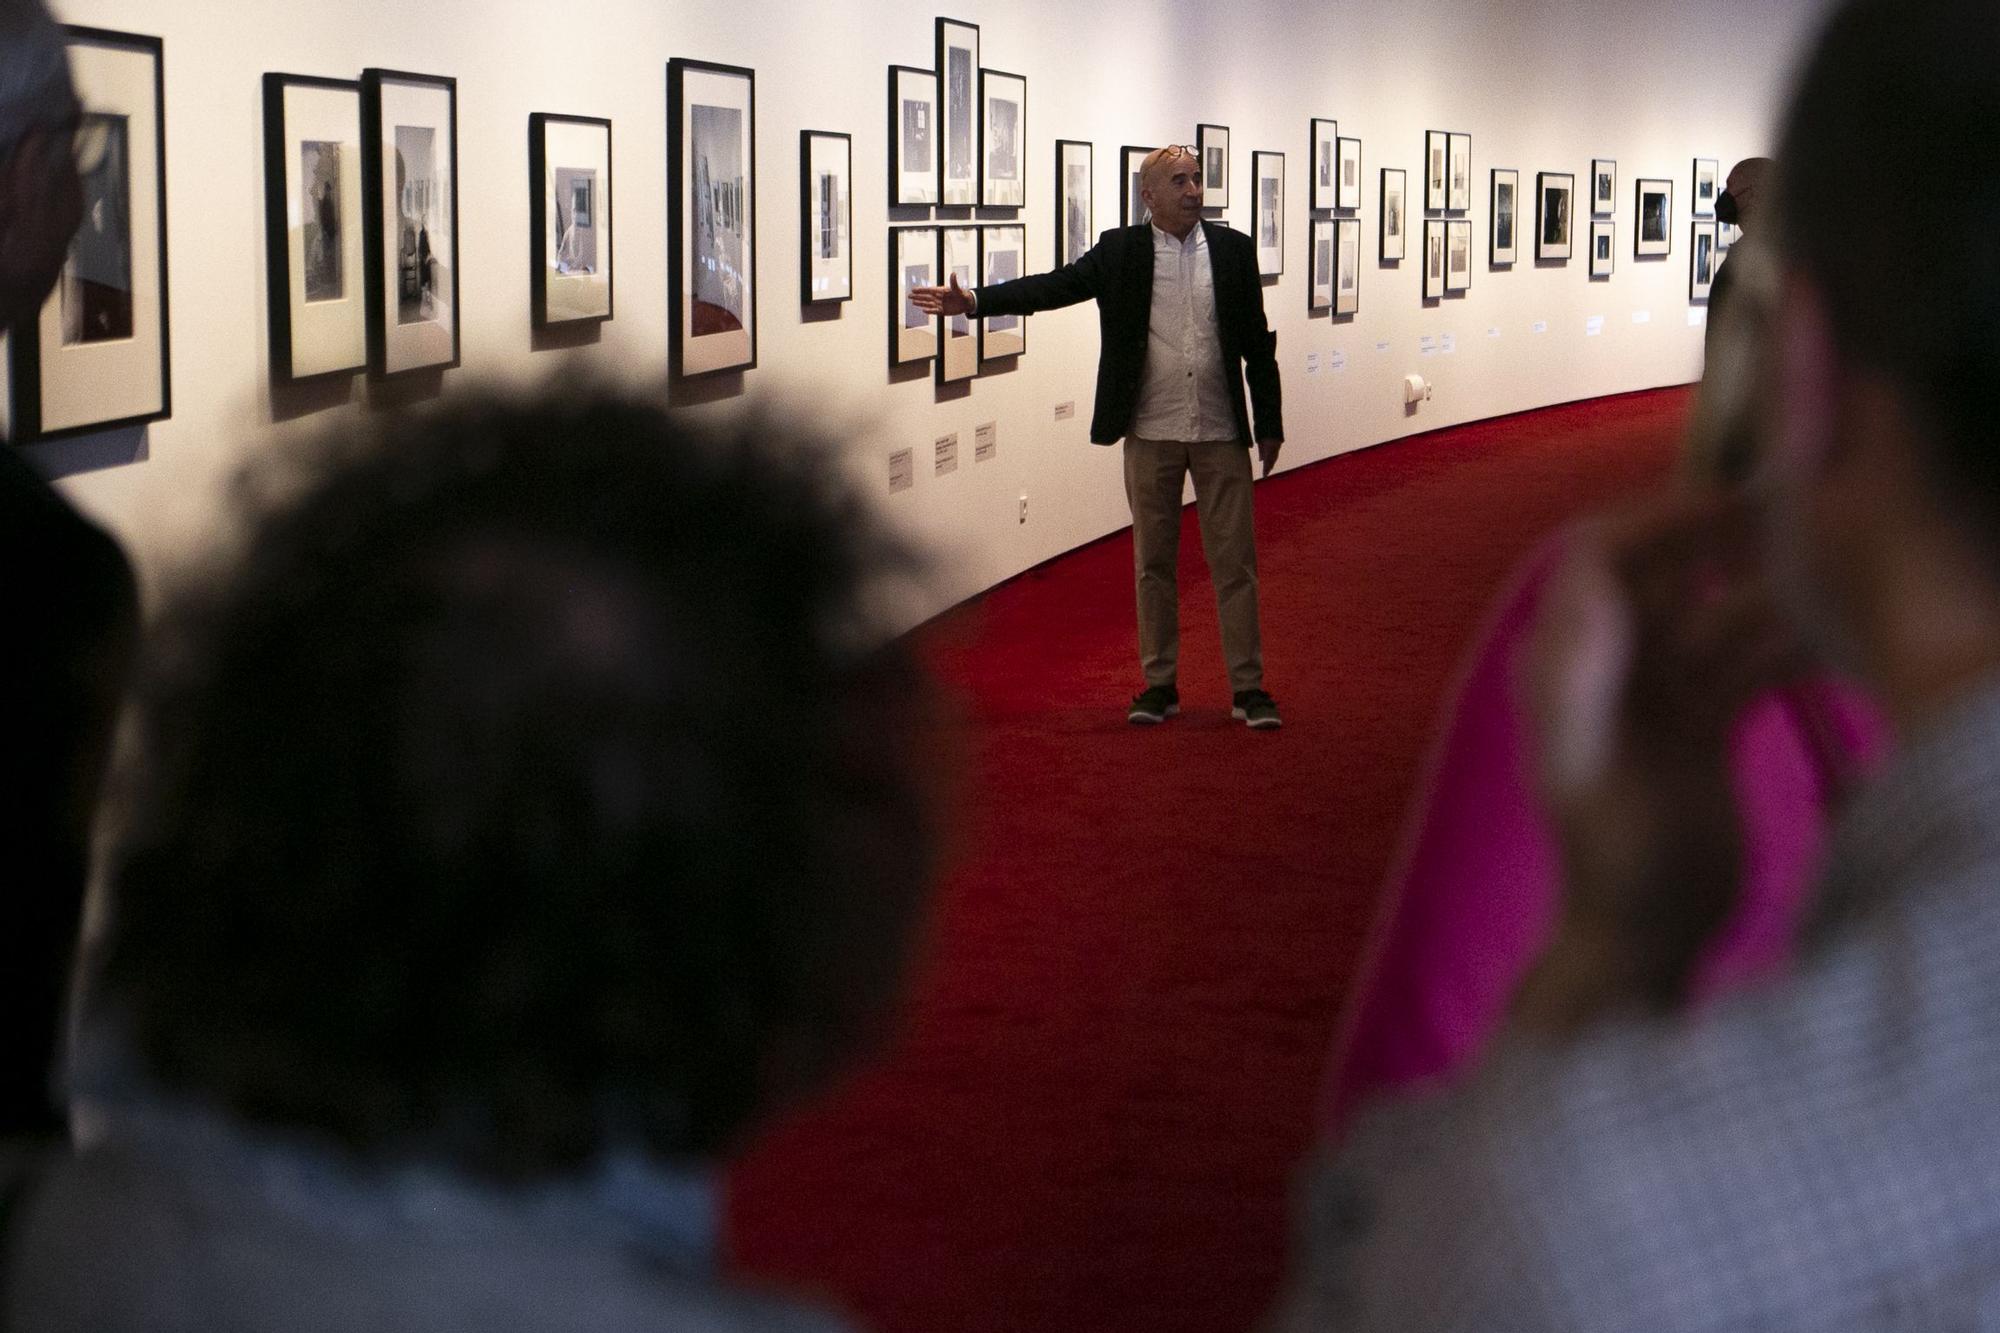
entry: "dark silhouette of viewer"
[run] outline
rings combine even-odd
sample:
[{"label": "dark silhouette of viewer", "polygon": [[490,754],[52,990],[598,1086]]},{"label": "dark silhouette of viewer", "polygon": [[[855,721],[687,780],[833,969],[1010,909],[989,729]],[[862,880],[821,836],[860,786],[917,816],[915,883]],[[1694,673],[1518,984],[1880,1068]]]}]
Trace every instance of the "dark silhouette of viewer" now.
[{"label": "dark silhouette of viewer", "polygon": [[714,1270],[714,1168],[757,1124],[856,1060],[888,1027],[928,883],[934,845],[926,678],[901,640],[884,641],[867,610],[882,580],[914,569],[846,487],[835,448],[774,418],[709,433],[639,402],[597,397],[464,401],[326,445],[298,494],[259,521],[231,571],[189,579],[161,622],[136,698],[137,765],[120,787],[104,936],[88,963],[79,1062],[79,1151],[37,1181],[34,1215],[9,1248],[26,1327],[153,1328],[165,1308],[189,1328],[743,1329],[828,1327],[825,1317],[725,1287]]}]

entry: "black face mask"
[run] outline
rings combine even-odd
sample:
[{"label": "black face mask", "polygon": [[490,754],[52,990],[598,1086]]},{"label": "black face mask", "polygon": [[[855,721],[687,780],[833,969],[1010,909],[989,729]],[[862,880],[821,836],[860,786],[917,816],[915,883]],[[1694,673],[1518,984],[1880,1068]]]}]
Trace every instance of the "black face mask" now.
[{"label": "black face mask", "polygon": [[1720,223],[1732,226],[1739,225],[1740,219],[1738,203],[1735,197],[1725,188],[1718,196],[1715,203],[1715,216]]}]

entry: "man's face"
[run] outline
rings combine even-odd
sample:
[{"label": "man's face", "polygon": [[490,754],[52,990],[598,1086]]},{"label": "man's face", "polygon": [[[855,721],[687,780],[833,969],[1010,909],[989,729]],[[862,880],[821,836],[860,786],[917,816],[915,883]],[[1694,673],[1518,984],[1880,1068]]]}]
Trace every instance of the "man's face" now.
[{"label": "man's face", "polygon": [[1142,196],[1154,219],[1164,230],[1181,231],[1199,221],[1203,197],[1203,186],[1198,162],[1191,154],[1182,153],[1164,158],[1155,164],[1142,183]]}]

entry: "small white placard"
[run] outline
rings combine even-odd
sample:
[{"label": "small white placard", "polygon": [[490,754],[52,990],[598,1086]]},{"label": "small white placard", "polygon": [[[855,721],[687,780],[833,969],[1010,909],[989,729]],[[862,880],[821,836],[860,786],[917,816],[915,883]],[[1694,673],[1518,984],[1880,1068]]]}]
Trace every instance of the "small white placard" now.
[{"label": "small white placard", "polygon": [[1437,339],[1431,335],[1421,335],[1419,341],[1419,356],[1428,357],[1435,355],[1437,350]]},{"label": "small white placard", "polygon": [[1487,337],[1490,339],[1499,339],[1502,335],[1502,329],[1496,325],[1487,329]]},{"label": "small white placard", "polygon": [[1375,345],[1375,351],[1379,354],[1385,354],[1389,352],[1391,347],[1391,343],[1387,341],[1378,341]]},{"label": "small white placard", "polygon": [[1348,356],[1343,350],[1336,350],[1329,354],[1330,369],[1335,372],[1344,371],[1348,365]]},{"label": "small white placard", "polygon": [[1318,373],[1320,369],[1320,355],[1316,352],[1307,353],[1306,362],[1306,371],[1309,375]]},{"label": "small white placard", "polygon": [[997,423],[984,423],[975,427],[975,463],[989,461],[997,456]]},{"label": "small white placard", "polygon": [[1633,325],[1643,325],[1651,322],[1651,312],[1648,310],[1633,311],[1631,317]]},{"label": "small white placard", "polygon": [[1707,311],[1705,307],[1694,307],[1687,312],[1687,322],[1689,327],[1704,327],[1707,321]]},{"label": "small white placard", "polygon": [[1599,336],[1604,332],[1605,320],[1603,316],[1597,315],[1586,318],[1586,337],[1594,337]]},{"label": "small white placard", "polygon": [[1546,334],[1549,326],[1547,320],[1538,320],[1533,323],[1532,330],[1535,334]]},{"label": "small white placard", "polygon": [[953,432],[936,438],[934,445],[934,474],[940,476],[956,471],[958,466],[959,438],[957,433]]},{"label": "small white placard", "polygon": [[1441,338],[1440,351],[1442,355],[1451,355],[1455,353],[1456,347],[1455,334],[1447,333]]},{"label": "small white placard", "polygon": [[914,450],[907,448],[892,452],[889,458],[889,488],[892,493],[911,489],[914,484]]},{"label": "small white placard", "polygon": [[1060,421],[1072,419],[1075,414],[1075,405],[1074,400],[1056,404],[1054,410],[1054,419]]}]

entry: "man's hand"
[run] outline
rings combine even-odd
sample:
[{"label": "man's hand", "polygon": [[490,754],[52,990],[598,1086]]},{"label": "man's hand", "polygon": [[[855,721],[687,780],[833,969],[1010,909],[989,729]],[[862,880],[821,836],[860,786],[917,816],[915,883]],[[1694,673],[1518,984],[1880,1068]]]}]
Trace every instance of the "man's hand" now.
[{"label": "man's hand", "polygon": [[1271,473],[1278,459],[1283,443],[1282,439],[1259,439],[1256,446],[1262,465],[1261,476],[1267,478]]},{"label": "man's hand", "polygon": [[971,313],[973,306],[971,295],[959,284],[956,274],[952,274],[946,287],[918,287],[911,290],[910,301],[926,314],[950,316]]}]

